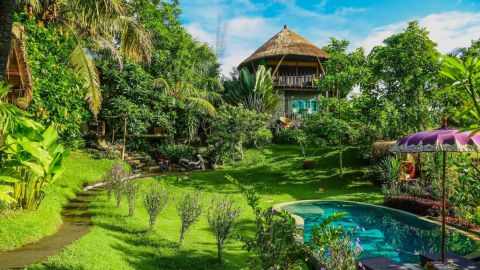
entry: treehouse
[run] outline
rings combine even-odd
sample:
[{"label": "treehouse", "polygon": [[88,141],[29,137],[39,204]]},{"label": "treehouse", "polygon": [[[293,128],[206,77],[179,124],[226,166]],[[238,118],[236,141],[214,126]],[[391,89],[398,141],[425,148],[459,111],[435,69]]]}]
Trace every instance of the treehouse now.
[{"label": "treehouse", "polygon": [[23,28],[19,26],[15,26],[13,29],[13,39],[7,66],[7,75],[6,84],[12,85],[12,89],[6,97],[6,101],[15,104],[23,109],[27,108],[33,96],[33,81],[31,72],[27,60],[27,56],[25,38],[25,34]]},{"label": "treehouse", "polygon": [[239,69],[245,67],[254,73],[259,65],[264,65],[271,70],[274,81],[274,86],[280,95],[282,100],[276,114],[277,117],[286,116],[295,119],[305,115],[317,112],[317,99],[321,92],[317,88],[314,81],[325,73],[322,63],[327,60],[329,56],[327,52],[317,47],[311,42],[293,31],[284,26],[284,29],[278,33],[260,47],[250,56],[239,65]]}]

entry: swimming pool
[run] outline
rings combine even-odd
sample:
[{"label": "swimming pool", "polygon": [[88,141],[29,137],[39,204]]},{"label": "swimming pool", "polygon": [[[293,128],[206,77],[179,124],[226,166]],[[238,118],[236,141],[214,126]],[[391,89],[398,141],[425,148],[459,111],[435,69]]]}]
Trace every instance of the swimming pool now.
[{"label": "swimming pool", "polygon": [[[363,248],[360,258],[367,258],[383,256],[401,263],[419,263],[419,258],[418,254],[432,252],[439,252],[441,240],[441,225],[422,219],[415,215],[389,208],[366,204],[346,201],[301,201],[281,206],[281,208],[304,219],[304,241],[309,242],[311,228],[320,223],[325,217],[330,216],[335,212],[347,212],[346,216],[333,223],[334,226],[341,226],[352,232],[354,238],[358,237]],[[447,250],[452,251],[460,255],[465,255],[480,249],[480,244],[476,241],[457,231],[448,230],[447,243]]]}]

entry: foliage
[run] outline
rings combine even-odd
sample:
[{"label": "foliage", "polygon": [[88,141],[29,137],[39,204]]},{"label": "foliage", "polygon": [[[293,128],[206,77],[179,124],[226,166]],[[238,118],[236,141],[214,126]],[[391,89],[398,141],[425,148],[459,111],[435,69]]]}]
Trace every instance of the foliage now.
[{"label": "foliage", "polygon": [[305,131],[309,137],[309,140],[312,141],[320,139],[332,145],[339,143],[339,135],[341,130],[342,141],[346,144],[357,144],[360,140],[359,128],[362,124],[357,121],[358,110],[354,107],[354,103],[348,100],[342,99],[319,97],[319,107],[322,112],[310,116],[305,119],[304,127]]},{"label": "foliage", "polygon": [[273,142],[279,144],[294,144],[298,143],[298,137],[303,136],[302,131],[303,130],[292,128],[283,128],[279,130],[280,131],[274,133]]},{"label": "foliage", "polygon": [[378,162],[373,167],[372,171],[376,173],[381,181],[389,185],[391,185],[397,182],[398,182],[400,175],[402,167],[400,158],[391,156],[393,157],[388,157]]},{"label": "foliage", "polygon": [[218,110],[218,116],[212,120],[210,131],[208,135],[207,141],[212,153],[214,163],[223,162],[228,159],[234,160],[239,159],[243,159],[243,145],[249,141],[253,142],[258,131],[267,126],[270,115],[266,114],[258,114],[244,108],[240,105],[239,106],[223,105]]},{"label": "foliage", "polygon": [[86,90],[85,96],[94,115],[99,113],[102,99],[100,89],[100,78],[92,56],[115,59],[128,58],[138,61],[149,62],[152,44],[148,33],[137,20],[137,16],[130,10],[128,2],[111,0],[99,2],[92,2],[75,0],[59,1],[41,0],[43,1],[27,1],[25,6],[29,7],[40,25],[53,25],[58,28],[58,33],[68,33],[74,36],[74,47],[71,51],[68,59],[64,59],[72,70],[83,78],[83,89]]},{"label": "foliage", "polygon": [[358,256],[363,249],[358,238],[356,240],[355,247],[350,240],[351,236],[341,227],[332,226],[331,223],[336,221],[347,215],[343,213],[336,213],[326,218],[318,225],[312,228],[311,233],[310,244],[313,245],[314,252],[319,255],[320,264],[327,269],[352,270],[356,269],[356,261]]},{"label": "foliage", "polygon": [[242,236],[238,236],[244,244],[243,248],[255,254],[250,263],[252,267],[264,269],[292,269],[296,261],[304,258],[307,248],[302,242],[295,239],[296,235],[301,235],[301,231],[296,226],[294,218],[284,210],[278,212],[272,209],[261,210],[258,204],[260,197],[254,189],[249,189],[244,187],[232,177],[227,175],[226,178],[237,186],[250,207],[251,207],[255,215],[256,232],[253,240]]},{"label": "foliage", "polygon": [[46,126],[55,123],[62,142],[69,146],[77,147],[83,145],[83,137],[85,130],[84,124],[91,118],[87,103],[84,99],[83,79],[68,68],[65,62],[73,48],[75,42],[72,36],[65,34],[60,34],[57,27],[50,25],[43,27],[38,26],[35,22],[22,15],[17,19],[22,23],[25,28],[27,40],[26,44],[28,53],[29,66],[32,73],[34,89],[33,92],[33,99],[29,107],[29,112],[36,116],[37,121]]},{"label": "foliage", "polygon": [[7,103],[4,101],[11,89],[11,86],[7,85],[2,81],[0,81],[0,133],[4,134],[16,129],[17,126],[27,124],[22,122],[30,121],[28,117],[28,113],[20,109],[16,106],[12,104]]},{"label": "foliage", "polygon": [[177,203],[177,212],[180,218],[181,222],[180,237],[179,242],[179,246],[181,246],[184,240],[186,234],[194,223],[196,223],[202,214],[202,210],[203,206],[200,197],[198,193],[184,193],[180,198]]},{"label": "foliage", "polygon": [[17,126],[14,130],[3,135],[2,139],[3,151],[1,152],[0,189],[0,199],[18,208],[29,210],[36,210],[43,199],[45,195],[44,190],[47,186],[55,182],[62,173],[64,169],[62,163],[66,153],[62,145],[58,141],[58,133],[52,125],[46,129],[37,123],[30,121],[25,125]]},{"label": "foliage", "polygon": [[159,147],[158,150],[159,155],[170,160],[174,162],[178,162],[181,158],[190,159],[194,158],[195,154],[195,150],[193,147],[183,144],[167,144]]},{"label": "foliage", "polygon": [[368,80],[361,85],[367,93],[378,99],[382,97],[394,103],[399,111],[400,120],[399,133],[407,134],[426,129],[435,119],[435,113],[431,111],[433,101],[433,93],[437,88],[436,82],[440,68],[439,54],[435,48],[436,44],[429,38],[427,29],[420,27],[417,21],[412,21],[403,32],[391,36],[384,40],[384,45],[375,47],[368,57],[370,71]]},{"label": "foliage", "polygon": [[246,108],[260,113],[273,112],[276,108],[280,101],[280,97],[273,87],[273,80],[270,69],[266,70],[265,66],[260,65],[255,74],[255,79],[252,73],[245,67],[241,69],[238,77],[235,77],[230,81],[225,82],[225,95],[227,100],[234,105],[241,104]]},{"label": "foliage", "polygon": [[456,97],[458,97],[465,102],[460,112],[460,115],[465,117],[474,123],[469,128],[475,133],[480,131],[480,106],[477,101],[480,97],[480,89],[478,85],[480,85],[480,62],[478,58],[469,56],[462,58],[444,56],[443,68],[440,73],[448,86],[446,91],[454,92]]},{"label": "foliage", "polygon": [[121,201],[123,194],[123,182],[128,175],[124,164],[117,161],[103,177],[102,179],[106,184],[106,188],[108,195],[109,200],[113,194],[115,195],[117,203],[117,208]]},{"label": "foliage", "polygon": [[76,196],[76,193],[81,192],[86,185],[95,183],[101,180],[102,175],[108,171],[113,162],[110,160],[98,160],[93,158],[88,154],[82,151],[73,151],[64,159],[63,164],[65,169],[63,174],[56,181],[44,188],[45,197],[36,211],[13,211],[7,208],[4,212],[0,212],[0,240],[0,250],[4,251],[24,246],[24,245],[38,241],[57,232],[62,224],[62,212],[65,205]]},{"label": "foliage", "polygon": [[269,129],[265,127],[261,127],[261,128],[255,131],[252,137],[252,145],[259,148],[268,146],[272,141],[273,135],[270,129]]},{"label": "foliage", "polygon": [[133,216],[135,207],[135,202],[140,189],[140,185],[131,180],[129,180],[124,183],[123,192],[127,200],[129,212],[129,216]]},{"label": "foliage", "polygon": [[220,264],[223,260],[223,254],[224,244],[225,240],[231,236],[238,222],[240,213],[240,207],[236,204],[234,200],[225,195],[223,198],[214,197],[211,202],[207,212],[207,218],[211,229],[217,240],[217,259]]},{"label": "foliage", "polygon": [[165,209],[168,203],[169,195],[165,187],[161,187],[158,183],[152,183],[145,192],[143,199],[143,204],[149,216],[149,227],[151,231],[155,223],[157,217],[163,209]]}]

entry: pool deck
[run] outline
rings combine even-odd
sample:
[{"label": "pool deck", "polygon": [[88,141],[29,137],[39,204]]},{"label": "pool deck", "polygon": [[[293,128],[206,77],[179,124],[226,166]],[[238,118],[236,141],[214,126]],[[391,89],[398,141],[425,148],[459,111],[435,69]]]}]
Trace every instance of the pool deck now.
[{"label": "pool deck", "polygon": [[[299,203],[320,202],[339,202],[354,203],[362,205],[373,206],[392,210],[413,216],[426,221],[434,224],[441,225],[440,219],[434,217],[428,216],[420,216],[406,211],[379,205],[370,204],[361,202],[354,201],[338,200],[297,200],[299,201],[294,201],[279,203],[272,206],[272,210],[279,212],[285,210],[284,207],[290,205]],[[450,223],[446,223],[446,227],[450,230],[463,234],[477,242],[480,247],[480,232],[472,229],[468,228],[455,224]],[[305,224],[304,220],[301,216],[291,213],[289,214],[295,219],[296,227],[303,230]],[[480,248],[469,255],[463,256],[469,259],[474,258],[480,256]],[[403,266],[407,269],[423,269],[418,266],[413,264],[404,264]],[[303,238],[297,240],[303,241]],[[297,236],[298,239],[301,236]]]}]

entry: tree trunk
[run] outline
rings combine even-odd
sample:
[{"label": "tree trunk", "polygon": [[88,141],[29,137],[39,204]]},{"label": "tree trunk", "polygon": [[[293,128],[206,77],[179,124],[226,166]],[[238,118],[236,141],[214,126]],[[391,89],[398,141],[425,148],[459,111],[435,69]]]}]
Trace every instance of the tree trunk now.
[{"label": "tree trunk", "polygon": [[220,263],[221,265],[223,258],[222,259],[223,248],[223,242],[219,240],[217,240],[217,257],[218,263]]},{"label": "tree trunk", "polygon": [[6,80],[7,68],[8,58],[10,51],[12,36],[13,16],[15,8],[15,0],[2,0],[0,3],[0,80]]}]

